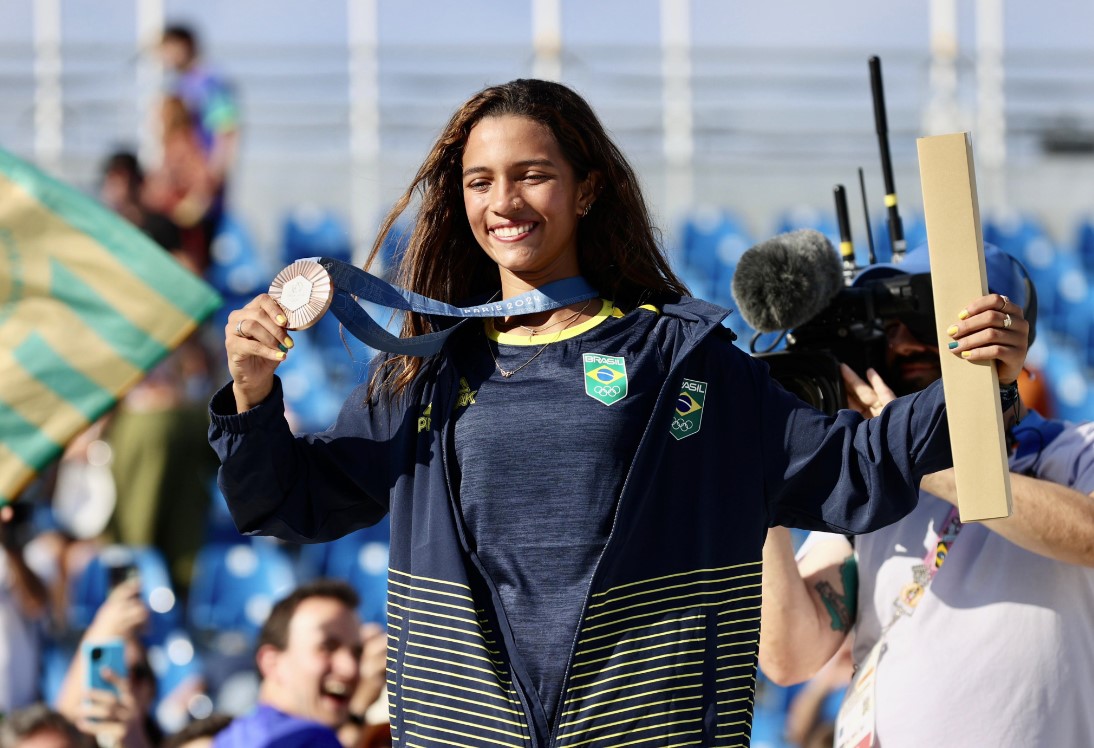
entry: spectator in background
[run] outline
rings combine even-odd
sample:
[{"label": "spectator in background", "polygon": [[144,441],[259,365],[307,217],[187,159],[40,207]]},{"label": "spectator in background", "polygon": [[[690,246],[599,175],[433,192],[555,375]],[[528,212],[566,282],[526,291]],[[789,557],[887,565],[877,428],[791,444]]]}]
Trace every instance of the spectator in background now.
[{"label": "spectator in background", "polygon": [[149,175],[142,193],[142,201],[153,209],[168,215],[179,228],[179,250],[189,268],[200,273],[208,265],[208,245],[211,240],[210,228],[200,219],[215,206],[219,185],[207,164],[199,132],[184,101],[179,96],[169,95],[161,100],[160,116],[162,162]]},{"label": "spectator in background", "polygon": [[[133,388],[106,419],[103,438],[112,449],[111,470],[116,488],[116,507],[109,524],[106,538],[127,545],[156,547],[165,555],[177,593],[185,595],[195,557],[204,539],[206,514],[209,502],[208,488],[216,469],[216,460],[206,443],[207,418],[204,405],[211,391],[213,359],[199,334],[192,335]],[[198,261],[181,249],[179,235],[171,222],[146,205],[141,196],[145,179],[139,163],[133,154],[123,151],[112,154],[104,163],[101,179],[100,200],[146,232],[191,271],[198,272]]]},{"label": "spectator in background", "polygon": [[386,695],[387,657],[387,635],[381,625],[374,623],[366,623],[361,627],[362,651],[359,682],[349,705],[350,717],[338,732],[340,741],[348,748],[379,748],[390,743],[390,727],[388,723],[388,707]]},{"label": "spectator in background", "polygon": [[[210,201],[207,205],[193,200],[180,213],[177,208],[173,216],[184,226],[200,228],[205,244],[199,266],[203,271],[208,261],[208,246],[215,234],[223,213],[228,177],[237,157],[238,147],[239,121],[234,92],[228,82],[204,64],[200,56],[200,46],[195,32],[186,25],[175,24],[165,27],[158,52],[164,65],[173,76],[168,91],[171,97],[177,97],[191,121],[204,156]],[[179,112],[171,111],[172,117]]]},{"label": "spectator in background", "polygon": [[[158,745],[162,735],[153,715],[156,693],[156,680],[147,660],[147,655],[139,637],[149,618],[149,611],[140,596],[140,578],[133,578],[118,584],[103,603],[82,638],[58,694],[56,706],[61,713],[78,725],[82,731],[126,748],[151,748]],[[127,677],[113,679],[119,694],[103,691],[90,691],[86,688],[87,678],[86,663],[80,653],[84,643],[107,641],[120,638],[126,642]]]},{"label": "spectator in background", "polygon": [[258,706],[250,713],[236,719],[213,739],[215,748],[287,748],[310,746],[317,748],[343,748],[336,733],[351,718],[350,705],[360,683],[360,663],[362,654],[361,625],[356,612],[359,602],[358,594],[344,581],[319,579],[299,587],[274,606],[259,635],[256,662],[261,678]]},{"label": "spectator in background", "polygon": [[95,742],[92,738],[78,731],[74,725],[61,714],[50,709],[45,704],[35,704],[9,714],[0,725],[0,748],[94,748]]},{"label": "spectator in background", "polygon": [[149,207],[143,196],[146,186],[145,174],[136,155],[128,150],[118,150],[108,155],[101,168],[100,177],[99,198],[102,203],[139,228],[158,244],[187,266],[192,272],[197,270],[180,254],[181,238],[178,226],[167,216]]},{"label": "spectator in background", "polygon": [[784,732],[785,741],[796,748],[832,748],[835,737],[835,718],[845,690],[852,676],[853,664],[851,657],[851,639],[848,638],[834,656],[821,669],[816,675],[791,695],[787,710]]},{"label": "spectator in background", "polygon": [[40,646],[39,623],[45,619],[48,609],[48,594],[45,587],[24,560],[23,547],[27,539],[25,531],[29,525],[31,505],[25,502],[13,505],[9,511],[10,521],[0,522],[0,714],[34,703],[38,696],[36,679],[27,675],[38,671]]}]

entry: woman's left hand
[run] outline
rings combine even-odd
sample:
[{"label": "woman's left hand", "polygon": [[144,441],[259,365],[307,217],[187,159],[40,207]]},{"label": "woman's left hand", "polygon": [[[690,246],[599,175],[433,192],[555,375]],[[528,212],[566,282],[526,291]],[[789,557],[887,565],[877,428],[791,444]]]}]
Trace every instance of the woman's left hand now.
[{"label": "woman's left hand", "polygon": [[992,293],[974,300],[959,314],[957,322],[948,328],[947,333],[957,345],[950,349],[952,353],[971,361],[995,360],[1000,384],[1007,385],[1016,381],[1023,367],[1028,349],[1029,326],[1020,307],[1005,296]]}]

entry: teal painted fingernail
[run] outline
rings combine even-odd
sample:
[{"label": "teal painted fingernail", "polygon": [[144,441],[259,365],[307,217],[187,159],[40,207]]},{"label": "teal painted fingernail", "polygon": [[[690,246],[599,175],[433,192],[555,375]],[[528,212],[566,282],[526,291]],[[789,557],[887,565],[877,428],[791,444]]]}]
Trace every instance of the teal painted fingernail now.
[{"label": "teal painted fingernail", "polygon": [[279,344],[278,346],[279,350],[283,353],[287,352],[288,349],[283,344]]},{"label": "teal painted fingernail", "polygon": [[956,348],[959,346],[959,342],[955,341],[949,343],[948,346],[951,350]]}]

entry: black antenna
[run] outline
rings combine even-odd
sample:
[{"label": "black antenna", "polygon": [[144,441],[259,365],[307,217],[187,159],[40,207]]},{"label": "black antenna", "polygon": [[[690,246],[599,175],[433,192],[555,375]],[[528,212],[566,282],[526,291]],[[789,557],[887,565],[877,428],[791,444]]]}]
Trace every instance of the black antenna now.
[{"label": "black antenna", "polygon": [[888,213],[888,224],[893,262],[900,262],[903,258],[906,248],[902,224],[898,210],[897,197],[894,183],[888,137],[887,118],[881,74],[881,65],[879,57],[873,55],[869,60],[876,129],[878,137],[886,195],[885,202]]},{"label": "black antenna", "polygon": [[868,264],[872,265],[877,262],[871,224],[866,192],[863,169],[859,167],[858,172],[866,230],[868,245]]},{"label": "black antenna", "polygon": [[837,184],[834,188],[835,205],[840,238],[840,245],[839,249],[842,261],[845,284],[850,286],[857,270],[853,243],[851,235],[845,187],[841,184]]}]

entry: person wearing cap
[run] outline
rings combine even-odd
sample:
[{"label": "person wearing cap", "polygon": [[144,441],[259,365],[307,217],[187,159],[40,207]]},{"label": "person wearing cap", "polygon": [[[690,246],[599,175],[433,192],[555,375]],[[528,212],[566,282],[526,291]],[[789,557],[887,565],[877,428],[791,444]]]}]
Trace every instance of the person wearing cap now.
[{"label": "person wearing cap", "polygon": [[[1014,513],[1008,518],[964,525],[957,518],[953,468],[923,477],[917,508],[895,524],[857,537],[811,532],[795,556],[789,531],[773,527],[765,545],[759,666],[776,683],[787,685],[811,678],[852,634],[856,675],[838,718],[836,746],[1094,746],[1094,628],[1089,620],[1094,607],[1094,423],[1076,424],[1047,420],[1017,400],[1006,410]],[[871,369],[865,380],[843,366],[850,405],[869,418],[900,394],[920,390],[940,377],[939,350],[933,342],[916,336],[917,320],[888,320],[887,379]],[[995,247],[986,246],[989,289],[1025,311],[1031,345],[1035,334],[1036,294],[1021,263]],[[926,246],[909,253],[901,265],[871,266],[856,278],[855,285],[894,274],[930,272]]]}]

